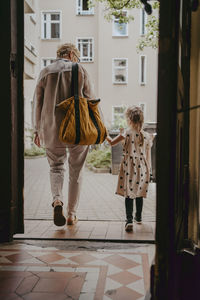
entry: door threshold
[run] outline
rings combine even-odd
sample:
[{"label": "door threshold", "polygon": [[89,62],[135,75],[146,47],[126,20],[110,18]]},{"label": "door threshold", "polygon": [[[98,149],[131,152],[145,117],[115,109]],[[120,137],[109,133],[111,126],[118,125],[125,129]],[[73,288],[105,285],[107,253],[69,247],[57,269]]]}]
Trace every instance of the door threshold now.
[{"label": "door threshold", "polygon": [[21,234],[16,234],[12,237],[15,239],[33,239],[44,240],[60,240],[93,241],[119,242],[148,243],[155,243],[155,222],[143,222],[142,224],[138,224],[134,223],[132,232],[125,232],[125,222],[119,221],[79,221],[74,225],[67,225],[60,227],[55,226],[52,220],[49,221],[45,220],[25,220],[25,232]]}]

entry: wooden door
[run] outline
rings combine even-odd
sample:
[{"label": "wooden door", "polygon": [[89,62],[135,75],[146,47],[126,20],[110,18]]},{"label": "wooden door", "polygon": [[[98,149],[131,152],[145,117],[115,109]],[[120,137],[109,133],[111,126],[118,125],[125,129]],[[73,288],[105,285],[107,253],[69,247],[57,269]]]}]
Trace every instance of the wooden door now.
[{"label": "wooden door", "polygon": [[157,148],[157,214],[156,237],[156,247],[155,270],[152,280],[153,284],[152,291],[153,299],[172,300],[185,299],[181,297],[181,285],[184,277],[181,276],[182,264],[184,259],[183,254],[186,247],[188,235],[188,210],[189,196],[188,192],[189,178],[189,115],[188,111],[189,103],[190,79],[190,45],[191,37],[190,33],[191,13],[191,3],[186,0],[182,0],[176,1],[170,0],[168,1],[160,1],[160,26],[158,80],[158,125]]},{"label": "wooden door", "polygon": [[23,163],[24,159],[23,155],[24,151],[23,140],[24,133],[23,132],[23,73],[24,49],[24,42],[23,25],[24,19],[23,10],[24,2],[21,0],[11,0],[2,2],[1,17],[2,22],[1,31],[1,70],[2,74],[1,87],[1,109],[2,117],[0,118],[1,122],[1,185],[0,228],[0,241],[7,241],[11,240],[14,233],[23,233],[23,197],[24,165]]}]

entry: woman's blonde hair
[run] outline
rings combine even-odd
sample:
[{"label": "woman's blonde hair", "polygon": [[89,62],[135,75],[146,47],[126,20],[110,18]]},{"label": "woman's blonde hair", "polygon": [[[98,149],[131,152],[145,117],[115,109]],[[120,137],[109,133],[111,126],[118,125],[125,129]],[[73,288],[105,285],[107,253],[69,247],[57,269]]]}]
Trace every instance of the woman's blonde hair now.
[{"label": "woman's blonde hair", "polygon": [[141,107],[136,106],[132,106],[127,109],[125,114],[127,119],[128,124],[132,127],[136,129],[140,132],[140,143],[143,145],[144,141],[144,137],[142,133],[139,131],[141,131],[144,121],[144,115],[142,110]]},{"label": "woman's blonde hair", "polygon": [[78,49],[76,48],[74,44],[70,43],[64,43],[66,44],[62,44],[61,47],[60,45],[57,51],[57,57],[61,58],[67,55],[69,55],[70,52],[74,53],[77,57],[80,57],[80,53]]}]

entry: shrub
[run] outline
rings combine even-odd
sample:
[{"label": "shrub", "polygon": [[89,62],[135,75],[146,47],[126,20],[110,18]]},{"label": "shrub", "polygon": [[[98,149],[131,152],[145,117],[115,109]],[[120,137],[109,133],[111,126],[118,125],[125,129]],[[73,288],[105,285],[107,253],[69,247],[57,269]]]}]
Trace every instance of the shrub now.
[{"label": "shrub", "polygon": [[111,165],[111,148],[105,148],[103,149],[94,149],[90,152],[89,152],[86,160],[89,165],[97,168],[101,168],[110,167]]},{"label": "shrub", "polygon": [[44,148],[39,148],[35,146],[31,146],[33,147],[29,149],[25,149],[24,151],[24,155],[25,157],[29,157],[32,156],[30,157],[37,156],[45,156],[46,153]]}]

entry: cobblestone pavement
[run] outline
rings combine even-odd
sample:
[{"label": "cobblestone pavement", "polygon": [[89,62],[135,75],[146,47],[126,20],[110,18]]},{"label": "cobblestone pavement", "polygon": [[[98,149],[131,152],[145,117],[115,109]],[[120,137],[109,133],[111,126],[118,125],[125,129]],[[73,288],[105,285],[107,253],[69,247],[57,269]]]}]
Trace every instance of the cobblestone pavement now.
[{"label": "cobblestone pavement", "polygon": [[[94,173],[85,168],[83,183],[81,193],[80,201],[77,213],[79,220],[108,220],[121,221],[125,219],[124,198],[115,194],[115,192],[117,181],[117,176],[110,174],[102,174]],[[24,193],[25,201],[25,219],[52,219],[51,194],[49,176],[49,167],[46,157],[42,158],[25,159],[25,189]],[[147,222],[155,221],[155,210],[156,188],[156,184],[151,182],[150,186],[148,196],[144,201],[143,214],[143,220]],[[68,177],[68,170],[66,164],[66,173],[64,185],[63,194],[66,200],[63,207],[66,207],[67,201]]]}]

